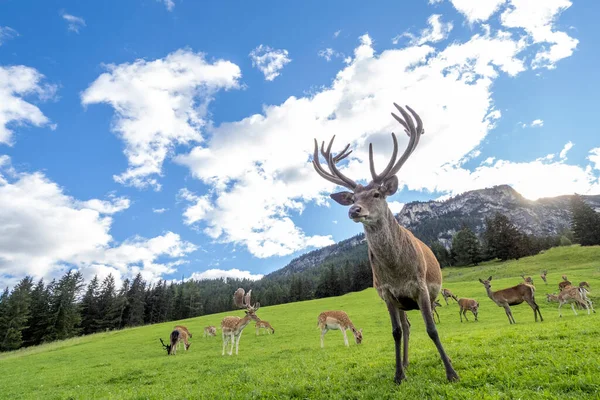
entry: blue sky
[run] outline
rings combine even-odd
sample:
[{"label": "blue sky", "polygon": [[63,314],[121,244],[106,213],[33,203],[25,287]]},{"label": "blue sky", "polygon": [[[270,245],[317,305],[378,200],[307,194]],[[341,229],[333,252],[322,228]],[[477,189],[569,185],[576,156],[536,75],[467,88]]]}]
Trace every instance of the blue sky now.
[{"label": "blue sky", "polygon": [[[374,142],[377,165],[382,168],[391,151],[390,131],[400,132],[390,114],[393,101],[413,106],[424,119],[426,135],[398,176],[403,189],[389,200],[396,212],[405,202],[438,198],[507,182],[530,199],[572,193],[600,194],[600,141],[594,117],[599,80],[597,72],[599,37],[594,19],[600,8],[596,2],[501,0],[454,0],[403,2],[382,1],[365,7],[363,2],[288,2],[242,3],[142,0],[92,2],[7,0],[0,2],[0,254],[0,286],[10,285],[26,274],[50,279],[76,267],[87,277],[114,273],[120,280],[141,271],[150,282],[160,278],[235,276],[259,276],[284,266],[295,256],[356,234],[363,229],[346,217],[347,210],[328,200],[333,186],[316,175],[310,164],[313,136],[325,141],[336,133],[336,150],[350,142],[356,151],[344,168],[355,179],[369,178],[364,163],[369,142]],[[399,135],[401,148],[407,137]]]}]

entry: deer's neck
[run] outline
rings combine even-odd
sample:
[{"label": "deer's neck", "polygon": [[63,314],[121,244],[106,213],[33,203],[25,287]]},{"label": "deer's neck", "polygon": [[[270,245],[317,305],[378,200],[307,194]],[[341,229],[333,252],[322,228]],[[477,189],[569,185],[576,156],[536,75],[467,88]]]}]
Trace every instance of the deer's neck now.
[{"label": "deer's neck", "polygon": [[494,301],[495,301],[494,297],[494,293],[491,289],[490,287],[486,287],[486,290],[488,297]]},{"label": "deer's neck", "polygon": [[399,229],[399,225],[388,206],[385,216],[375,223],[368,224],[364,224],[365,235],[372,251],[377,252],[378,250],[385,251],[389,251],[390,248],[397,247],[398,245],[406,235]]},{"label": "deer's neck", "polygon": [[249,323],[251,319],[250,317],[246,315],[246,316],[239,321],[236,327],[236,333],[238,333],[242,331]]}]

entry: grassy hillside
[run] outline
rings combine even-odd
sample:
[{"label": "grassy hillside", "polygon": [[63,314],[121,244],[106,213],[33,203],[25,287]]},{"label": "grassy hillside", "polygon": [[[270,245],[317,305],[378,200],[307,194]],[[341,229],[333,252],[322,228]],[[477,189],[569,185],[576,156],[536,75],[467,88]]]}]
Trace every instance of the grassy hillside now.
[{"label": "grassy hillside", "polygon": [[[575,247],[553,249],[537,256],[506,263],[490,263],[470,268],[451,268],[444,270],[445,285],[459,296],[477,298],[481,304],[478,322],[460,323],[456,303],[440,308],[441,322],[438,327],[443,343],[461,378],[460,383],[446,383],[444,369],[434,346],[426,335],[421,317],[415,310],[409,313],[411,323],[410,362],[406,382],[397,387],[393,382],[394,362],[391,329],[385,306],[373,289],[340,297],[261,308],[257,315],[273,323],[276,334],[255,336],[253,324],[248,326],[242,336],[239,356],[221,356],[221,338],[202,338],[202,328],[208,324],[218,325],[224,315],[243,315],[242,310],[181,321],[194,333],[190,350],[168,357],[159,342],[159,337],[166,339],[175,322],[88,336],[0,355],[0,398],[24,398],[208,398],[338,398],[342,399],[431,398],[594,398],[600,392],[600,314],[574,316],[569,308],[563,307],[564,318],[559,319],[556,305],[545,302],[545,293],[555,291],[561,274],[566,273],[573,282],[590,281],[593,294],[600,293],[600,247],[586,248]],[[493,289],[519,283],[521,272],[533,276],[544,323],[534,323],[533,312],[525,303],[512,308],[517,325],[509,325],[504,311],[489,300],[477,278],[494,275]],[[326,334],[324,350],[320,348],[316,322],[318,313],[328,309],[345,309],[358,328],[363,328],[364,344],[345,347],[339,330]],[[539,277],[540,269],[547,269],[549,285],[545,286]]]}]

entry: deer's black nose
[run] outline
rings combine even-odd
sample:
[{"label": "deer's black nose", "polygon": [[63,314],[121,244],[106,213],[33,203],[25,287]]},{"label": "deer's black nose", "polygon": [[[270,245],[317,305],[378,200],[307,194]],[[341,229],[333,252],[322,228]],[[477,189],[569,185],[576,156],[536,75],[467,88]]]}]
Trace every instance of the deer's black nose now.
[{"label": "deer's black nose", "polygon": [[360,205],[354,205],[350,207],[349,211],[349,215],[351,218],[355,218],[360,216],[362,209]]}]

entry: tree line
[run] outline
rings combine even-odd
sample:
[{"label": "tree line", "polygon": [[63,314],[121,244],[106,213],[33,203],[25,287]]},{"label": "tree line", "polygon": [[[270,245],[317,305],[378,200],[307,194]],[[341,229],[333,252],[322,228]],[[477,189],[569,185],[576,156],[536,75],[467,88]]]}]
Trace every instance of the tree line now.
[{"label": "tree line", "polygon": [[[131,280],[127,279],[118,286],[112,274],[101,280],[95,276],[86,286],[81,273],[74,270],[66,272],[61,278],[47,283],[42,280],[35,282],[32,277],[24,277],[10,292],[7,287],[0,297],[0,352],[77,336],[142,325],[178,320],[233,310],[232,295],[238,287],[253,290],[253,297],[263,305],[272,305],[340,295],[373,287],[372,274],[368,259],[366,242],[328,257],[320,264],[300,272],[287,274],[277,273],[257,281],[229,279],[145,282],[140,273]],[[537,237],[522,233],[501,213],[485,221],[486,228],[480,239],[467,225],[454,235],[449,251],[439,242],[429,242],[434,253],[443,267],[469,265],[496,258],[502,260],[517,259],[551,247],[576,243],[584,245],[600,245],[600,216],[578,196],[574,196],[571,205],[572,229],[557,236]]]}]

